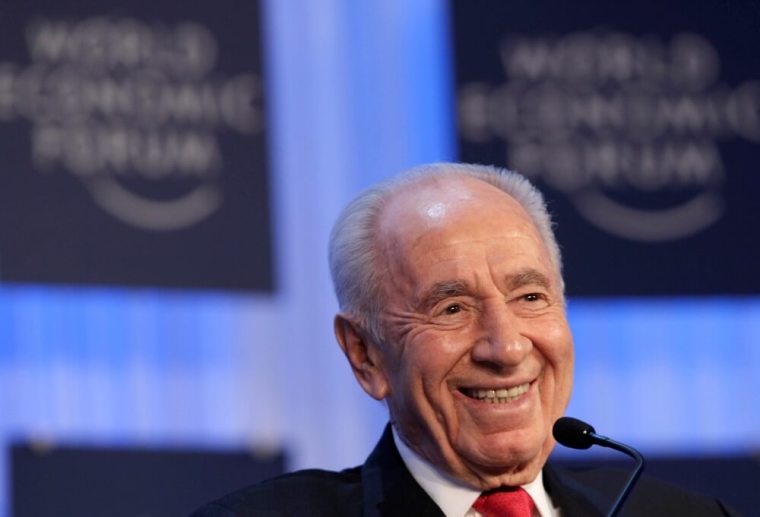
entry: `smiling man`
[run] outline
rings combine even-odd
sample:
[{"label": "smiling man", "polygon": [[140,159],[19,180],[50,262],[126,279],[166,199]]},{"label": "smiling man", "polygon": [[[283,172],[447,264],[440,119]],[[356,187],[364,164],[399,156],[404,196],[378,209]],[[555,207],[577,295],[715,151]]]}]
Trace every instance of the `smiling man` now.
[{"label": "smiling man", "polygon": [[[293,473],[240,491],[202,509],[197,516],[294,515],[358,515],[475,517],[479,516],[536,517],[605,515],[626,475],[604,471],[578,474],[552,468],[545,463],[554,445],[551,428],[567,407],[572,385],[573,343],[566,317],[560,254],[542,196],[520,175],[495,168],[461,164],[437,164],[416,168],[360,194],[341,214],[330,240],[330,267],[341,311],[335,318],[336,337],[364,391],[387,404],[391,424],[364,465],[340,472],[312,470]],[[719,502],[645,479],[625,506],[632,516],[728,515]]]},{"label": "smiling man", "polygon": [[[391,196],[375,214],[375,264],[367,268],[387,272],[374,297],[381,303],[374,317],[381,336],[368,336],[350,308],[336,317],[337,337],[365,391],[378,400],[386,400],[398,438],[424,461],[441,468],[446,474],[482,490],[508,485],[524,485],[537,477],[552,447],[551,427],[564,411],[571,389],[573,359],[572,340],[566,319],[558,262],[548,252],[553,243],[544,243],[526,210],[506,192],[473,176],[451,176],[445,172],[423,179]],[[333,270],[340,268],[341,259],[333,254]],[[536,194],[523,182],[526,195]]]}]

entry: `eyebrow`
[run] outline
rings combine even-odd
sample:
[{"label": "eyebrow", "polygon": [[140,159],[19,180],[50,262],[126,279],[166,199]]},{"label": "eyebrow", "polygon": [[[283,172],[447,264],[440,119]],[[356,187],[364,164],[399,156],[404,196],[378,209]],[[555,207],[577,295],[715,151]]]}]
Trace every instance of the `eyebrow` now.
[{"label": "eyebrow", "polygon": [[506,285],[509,291],[531,285],[535,285],[546,289],[550,289],[551,283],[548,277],[544,274],[534,269],[526,269],[515,274],[507,276]]},{"label": "eyebrow", "polygon": [[448,298],[462,295],[471,291],[468,285],[464,280],[449,280],[435,283],[418,297],[418,306],[431,307],[439,302]]}]

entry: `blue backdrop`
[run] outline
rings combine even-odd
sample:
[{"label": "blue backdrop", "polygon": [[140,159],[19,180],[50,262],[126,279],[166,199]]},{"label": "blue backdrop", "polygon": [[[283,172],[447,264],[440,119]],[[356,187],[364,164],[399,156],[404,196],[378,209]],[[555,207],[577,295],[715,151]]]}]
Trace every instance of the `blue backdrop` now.
[{"label": "blue backdrop", "polygon": [[[291,468],[312,467],[339,468],[362,462],[385,423],[384,408],[361,393],[332,338],[332,317],[336,309],[326,263],[326,237],[340,207],[364,186],[406,167],[424,162],[456,159],[448,9],[440,0],[357,2],[350,0],[267,0],[262,3],[270,154],[270,181],[276,290],[271,294],[231,294],[225,292],[0,284],[0,442],[33,439],[55,443],[243,447],[253,444],[287,448]],[[639,446],[644,452],[690,454],[758,451],[760,447],[760,413],[754,393],[760,392],[760,297],[736,298],[570,299],[569,312],[577,347],[576,383],[569,413],[592,421],[599,431]],[[0,495],[0,516],[9,502]],[[0,467],[0,482],[7,482],[7,472]]]}]

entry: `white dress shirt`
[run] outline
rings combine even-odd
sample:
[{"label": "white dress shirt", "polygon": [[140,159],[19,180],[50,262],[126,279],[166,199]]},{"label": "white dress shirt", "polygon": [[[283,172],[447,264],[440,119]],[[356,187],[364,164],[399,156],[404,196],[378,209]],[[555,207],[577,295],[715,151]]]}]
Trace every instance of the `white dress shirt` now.
[{"label": "white dress shirt", "polygon": [[[466,485],[439,470],[414,452],[399,438],[394,427],[393,432],[393,439],[403,461],[413,477],[422,488],[441,509],[446,517],[481,517],[480,513],[471,507],[482,493]],[[536,479],[522,487],[530,496],[534,504],[534,517],[560,517],[560,511],[553,506],[543,483],[543,476],[540,472]]]}]

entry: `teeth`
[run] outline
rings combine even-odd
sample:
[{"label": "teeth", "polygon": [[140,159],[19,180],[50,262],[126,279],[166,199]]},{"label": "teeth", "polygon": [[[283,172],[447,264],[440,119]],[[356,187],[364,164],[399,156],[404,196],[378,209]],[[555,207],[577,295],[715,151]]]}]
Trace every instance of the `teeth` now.
[{"label": "teeth", "polygon": [[529,387],[529,383],[507,389],[500,389],[496,390],[492,389],[467,389],[463,390],[465,394],[472,398],[482,400],[491,403],[504,403],[515,399],[528,391]]}]

